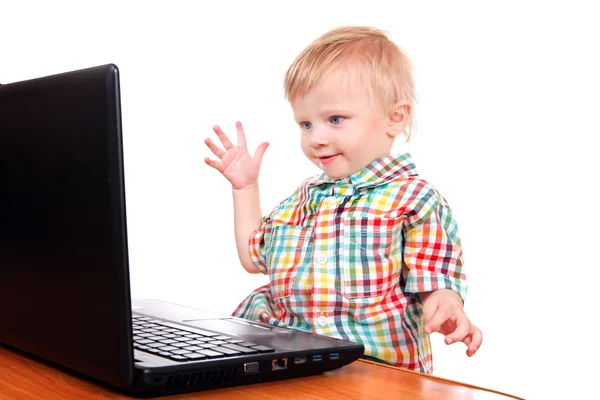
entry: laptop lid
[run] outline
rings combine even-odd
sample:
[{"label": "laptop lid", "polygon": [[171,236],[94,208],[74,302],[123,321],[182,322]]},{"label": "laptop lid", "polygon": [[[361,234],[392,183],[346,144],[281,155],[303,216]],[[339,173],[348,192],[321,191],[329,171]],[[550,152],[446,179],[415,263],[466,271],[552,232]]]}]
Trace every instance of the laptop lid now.
[{"label": "laptop lid", "polygon": [[0,342],[124,389],[130,389],[133,381],[133,353],[131,339],[131,306],[126,242],[124,178],[121,147],[119,75],[116,65],[104,65],[0,86],[0,249]]}]

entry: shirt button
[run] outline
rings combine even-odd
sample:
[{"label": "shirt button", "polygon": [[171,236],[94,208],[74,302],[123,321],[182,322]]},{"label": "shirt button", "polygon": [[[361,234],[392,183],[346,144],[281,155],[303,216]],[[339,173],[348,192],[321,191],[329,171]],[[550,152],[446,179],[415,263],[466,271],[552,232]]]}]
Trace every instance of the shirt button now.
[{"label": "shirt button", "polygon": [[326,263],[327,262],[327,258],[326,256],[321,254],[317,258],[317,262],[322,265]]},{"label": "shirt button", "polygon": [[322,312],[317,319],[317,324],[318,322],[319,326],[323,327],[327,325],[327,318]]},{"label": "shirt button", "polygon": [[337,202],[337,200],[335,196],[330,196],[326,198],[326,202],[330,204],[333,204]]}]

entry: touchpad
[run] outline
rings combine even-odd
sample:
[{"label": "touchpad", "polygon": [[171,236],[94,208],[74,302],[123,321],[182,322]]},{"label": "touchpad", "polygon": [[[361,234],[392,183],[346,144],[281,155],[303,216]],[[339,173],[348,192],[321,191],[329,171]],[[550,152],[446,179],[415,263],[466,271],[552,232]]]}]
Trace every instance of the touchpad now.
[{"label": "touchpad", "polygon": [[335,342],[335,339],[320,336],[294,330],[256,324],[249,321],[233,319],[214,319],[212,320],[198,320],[184,321],[183,324],[202,329],[217,332],[223,335],[240,338],[246,341],[280,349],[299,350],[330,346]]},{"label": "touchpad", "polygon": [[214,331],[226,335],[228,334],[233,336],[244,335],[244,336],[251,335],[273,335],[276,333],[290,333],[293,331],[253,323],[249,321],[230,319],[214,319],[204,320],[200,319],[198,320],[185,320],[181,322],[184,324],[199,328]]}]

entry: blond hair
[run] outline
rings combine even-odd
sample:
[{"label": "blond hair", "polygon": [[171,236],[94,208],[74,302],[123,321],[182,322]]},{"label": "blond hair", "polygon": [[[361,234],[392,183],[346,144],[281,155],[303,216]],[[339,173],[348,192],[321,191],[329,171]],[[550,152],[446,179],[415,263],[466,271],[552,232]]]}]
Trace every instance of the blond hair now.
[{"label": "blond hair", "polygon": [[332,30],[324,34],[315,40],[299,54],[286,73],[284,82],[285,98],[289,101],[298,96],[303,96],[316,86],[319,81],[332,71],[340,71],[346,69],[352,72],[357,72],[362,81],[366,83],[368,92],[379,100],[386,109],[398,103],[407,105],[408,121],[405,133],[407,142],[410,138],[414,123],[413,118],[413,108],[416,101],[411,60],[388,37],[386,32],[372,27],[352,26],[344,26]]}]

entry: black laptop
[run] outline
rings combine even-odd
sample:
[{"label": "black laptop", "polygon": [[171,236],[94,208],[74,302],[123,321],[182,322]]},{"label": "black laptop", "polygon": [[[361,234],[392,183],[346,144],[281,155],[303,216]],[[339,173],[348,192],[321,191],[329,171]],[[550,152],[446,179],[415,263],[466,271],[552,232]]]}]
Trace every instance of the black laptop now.
[{"label": "black laptop", "polygon": [[363,356],[364,345],[286,329],[154,300],[130,301],[125,195],[118,67],[109,64],[0,86],[0,343],[17,350],[66,368],[134,395],[148,397],[313,375],[339,368]]}]

